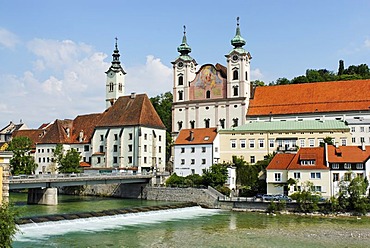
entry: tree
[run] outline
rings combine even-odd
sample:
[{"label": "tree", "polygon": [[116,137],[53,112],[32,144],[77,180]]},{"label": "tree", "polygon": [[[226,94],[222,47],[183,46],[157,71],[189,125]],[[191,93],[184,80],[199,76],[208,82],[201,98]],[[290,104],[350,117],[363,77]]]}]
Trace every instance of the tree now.
[{"label": "tree", "polygon": [[79,173],[80,171],[80,160],[81,158],[79,152],[78,152],[74,149],[73,148],[69,150],[64,154],[63,145],[58,143],[54,152],[54,157],[56,162],[58,166],[58,169],[60,173]]},{"label": "tree", "polygon": [[338,73],[337,72],[338,76],[341,76],[343,74],[344,70],[344,61],[343,60],[339,60],[339,64]]},{"label": "tree", "polygon": [[27,137],[25,137],[19,136],[12,139],[7,149],[8,150],[13,152],[13,157],[10,161],[10,170],[13,175],[26,174],[33,174],[36,168],[37,168],[37,164],[35,163],[34,158],[30,156],[30,153],[32,145],[32,141]]},{"label": "tree", "polygon": [[150,100],[152,104],[162,121],[166,128],[166,161],[168,161],[171,155],[172,139],[171,135],[172,129],[172,106],[173,96],[171,92],[166,92],[166,93],[150,98]]},{"label": "tree", "polygon": [[320,199],[320,194],[314,191],[313,192],[314,185],[311,181],[306,181],[302,186],[302,190],[291,195],[291,198],[297,202],[297,210],[300,212],[304,212],[304,213],[317,211],[319,209],[318,204],[318,203]]},{"label": "tree", "polygon": [[253,86],[265,86],[265,83],[263,81],[259,80],[255,80],[253,81],[252,82]]},{"label": "tree", "polygon": [[5,248],[11,247],[12,241],[16,232],[18,229],[15,220],[16,218],[19,214],[19,212],[15,210],[13,206],[6,203],[3,203],[0,207],[0,246]]},{"label": "tree", "polygon": [[214,164],[208,169],[203,169],[203,173],[202,178],[203,176],[203,182],[205,186],[213,186],[211,187],[223,186],[226,182],[228,176],[227,167],[222,164]]},{"label": "tree", "polygon": [[334,139],[331,137],[328,136],[324,138],[323,141],[324,142],[320,142],[320,146],[322,147],[326,144],[325,143],[329,145],[334,145],[334,141],[333,143]]},{"label": "tree", "polygon": [[296,77],[292,79],[290,83],[292,84],[303,83],[307,83],[309,82],[306,76],[305,75],[301,75],[301,76]]}]

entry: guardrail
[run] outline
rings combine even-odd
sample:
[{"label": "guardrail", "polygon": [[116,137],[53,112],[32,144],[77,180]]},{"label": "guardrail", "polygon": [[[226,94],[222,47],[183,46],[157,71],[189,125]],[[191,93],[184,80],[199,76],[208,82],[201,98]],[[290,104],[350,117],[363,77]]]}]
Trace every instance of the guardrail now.
[{"label": "guardrail", "polygon": [[54,178],[52,179],[63,178],[76,178],[97,177],[110,177],[131,176],[144,176],[153,175],[153,173],[139,173],[135,174],[129,173],[124,173],[120,172],[118,173],[77,173],[51,174],[47,174],[27,175],[23,175],[9,176],[9,180],[17,180],[17,179],[21,180],[30,179],[30,180],[35,179],[49,179]]}]

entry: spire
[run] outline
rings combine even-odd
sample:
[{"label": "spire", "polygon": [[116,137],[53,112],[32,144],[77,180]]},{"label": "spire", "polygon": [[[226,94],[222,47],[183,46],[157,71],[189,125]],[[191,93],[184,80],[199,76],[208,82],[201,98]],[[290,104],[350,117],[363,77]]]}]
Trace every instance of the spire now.
[{"label": "spire", "polygon": [[183,37],[182,42],[178,48],[177,47],[178,52],[182,55],[180,56],[188,55],[191,51],[191,47],[187,44],[186,33],[186,27],[184,24],[183,29],[184,27],[184,33]]},{"label": "spire", "polygon": [[115,50],[114,50],[112,55],[113,59],[110,66],[109,70],[111,70],[115,72],[122,71],[124,73],[125,73],[123,69],[120,64],[121,63],[119,57],[120,59],[120,56],[118,48],[118,39],[116,36],[115,41]]},{"label": "spire", "polygon": [[234,49],[243,47],[246,43],[245,39],[241,37],[241,34],[239,24],[239,17],[237,17],[237,23],[236,34],[232,40],[231,39],[231,43],[234,47]]}]

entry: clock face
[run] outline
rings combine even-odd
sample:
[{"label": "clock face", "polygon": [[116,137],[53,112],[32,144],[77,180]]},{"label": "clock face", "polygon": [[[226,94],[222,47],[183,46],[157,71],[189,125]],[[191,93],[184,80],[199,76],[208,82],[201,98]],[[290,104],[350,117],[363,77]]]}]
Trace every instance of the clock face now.
[{"label": "clock face", "polygon": [[182,68],[183,66],[183,62],[179,62],[178,65],[179,68]]},{"label": "clock face", "polygon": [[237,55],[233,55],[232,58],[233,61],[237,61],[238,60],[238,56]]}]

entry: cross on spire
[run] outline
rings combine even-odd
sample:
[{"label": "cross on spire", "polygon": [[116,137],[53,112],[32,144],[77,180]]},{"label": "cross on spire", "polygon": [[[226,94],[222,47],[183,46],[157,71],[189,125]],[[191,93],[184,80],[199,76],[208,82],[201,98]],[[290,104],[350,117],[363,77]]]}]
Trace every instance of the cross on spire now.
[{"label": "cross on spire", "polygon": [[115,49],[118,50],[118,46],[117,43],[118,39],[119,38],[115,37]]}]

